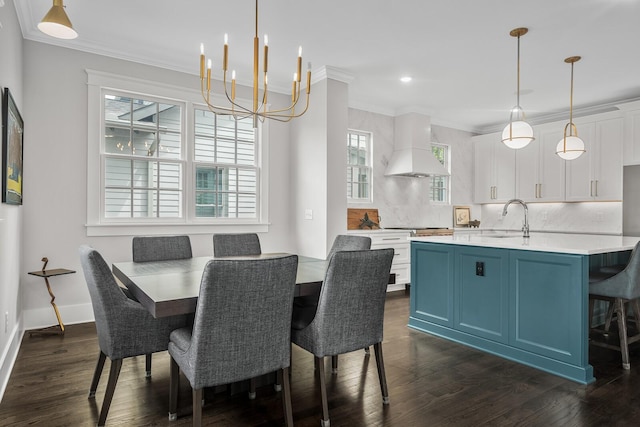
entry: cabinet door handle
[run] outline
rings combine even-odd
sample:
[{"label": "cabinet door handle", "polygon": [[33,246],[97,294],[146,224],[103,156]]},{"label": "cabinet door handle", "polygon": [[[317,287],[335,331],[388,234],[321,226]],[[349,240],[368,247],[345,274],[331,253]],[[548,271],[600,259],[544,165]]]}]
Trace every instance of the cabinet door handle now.
[{"label": "cabinet door handle", "polygon": [[595,196],[598,197],[598,180],[595,180]]},{"label": "cabinet door handle", "polygon": [[385,241],[394,240],[400,240],[400,238],[398,237],[390,237],[386,238],[381,239]]},{"label": "cabinet door handle", "polygon": [[590,197],[593,197],[594,195],[593,186],[594,182],[592,179],[590,182]]}]

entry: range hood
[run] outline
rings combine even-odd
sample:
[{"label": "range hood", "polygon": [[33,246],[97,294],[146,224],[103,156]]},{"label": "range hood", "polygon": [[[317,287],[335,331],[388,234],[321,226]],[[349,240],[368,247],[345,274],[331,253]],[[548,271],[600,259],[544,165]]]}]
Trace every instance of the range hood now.
[{"label": "range hood", "polygon": [[431,132],[430,117],[417,113],[408,113],[395,117],[394,122],[394,151],[390,159],[385,172],[385,176],[424,177],[434,175],[449,175],[449,173],[433,154],[431,148]]}]

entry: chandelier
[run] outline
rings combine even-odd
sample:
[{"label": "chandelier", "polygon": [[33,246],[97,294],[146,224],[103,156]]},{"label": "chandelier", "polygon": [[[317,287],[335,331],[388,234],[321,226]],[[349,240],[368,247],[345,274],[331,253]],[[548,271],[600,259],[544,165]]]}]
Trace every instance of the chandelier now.
[{"label": "chandelier", "polygon": [[520,103],[520,37],[528,33],[528,28],[516,28],[509,33],[513,37],[517,37],[518,42],[517,59],[517,105],[511,110],[509,123],[504,129],[502,135],[502,142],[510,148],[519,149],[524,147],[534,140],[533,131],[532,127],[525,121],[525,115]]},{"label": "chandelier", "polygon": [[[573,160],[581,156],[585,151],[585,145],[582,139],[578,137],[577,127],[575,125],[572,120],[573,92],[573,73],[574,63],[580,60],[581,56],[573,56],[565,59],[564,62],[571,64],[570,109],[569,121],[564,128],[563,138],[557,143],[556,154],[564,160]],[[567,135],[567,130],[570,133]]]},{"label": "chandelier", "polygon": [[[306,102],[303,110],[297,112],[296,107],[300,99],[301,90],[302,46],[298,51],[297,66],[293,78],[291,93],[291,103],[286,108],[269,109],[267,93],[268,93],[268,36],[264,35],[262,81],[262,90],[260,90],[260,72],[259,68],[260,42],[258,35],[258,0],[255,1],[255,35],[253,41],[253,101],[251,106],[246,106],[236,100],[236,72],[232,70],[231,75],[230,90],[227,78],[228,70],[228,56],[229,46],[227,33],[224,37],[223,60],[222,64],[224,93],[229,103],[227,106],[216,106],[211,101],[211,81],[212,63],[211,59],[206,60],[204,52],[204,45],[201,43],[200,62],[200,75],[202,96],[210,111],[216,114],[231,115],[236,120],[252,117],[253,121],[253,127],[257,128],[258,121],[262,122],[266,119],[271,119],[283,122],[287,122],[294,118],[302,116],[308,110],[311,80],[311,63],[308,64],[306,86]],[[206,75],[205,71],[205,62],[207,62]]]}]

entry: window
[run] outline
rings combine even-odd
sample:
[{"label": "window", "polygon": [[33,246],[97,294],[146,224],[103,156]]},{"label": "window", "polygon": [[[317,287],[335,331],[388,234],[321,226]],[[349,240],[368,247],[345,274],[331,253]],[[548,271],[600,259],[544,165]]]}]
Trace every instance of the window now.
[{"label": "window", "polygon": [[[430,201],[438,203],[449,203],[450,189],[450,177],[445,175],[438,175],[436,176],[431,176],[430,195]],[[449,151],[449,146],[437,143],[431,143],[432,151],[435,156],[443,165],[448,170],[450,170]]]},{"label": "window", "polygon": [[180,105],[158,102],[147,99],[135,98],[108,93],[104,94],[104,218],[182,218],[183,178],[184,167],[181,132],[183,127],[182,118],[182,109]]},{"label": "window", "polygon": [[[268,183],[262,176],[266,166],[261,163],[261,152],[267,139],[260,134],[269,128],[265,123],[255,130],[251,118],[236,120],[229,116],[216,115],[201,105],[200,92],[87,70],[89,87],[89,124],[87,189],[88,235],[158,234],[211,232],[210,225],[223,225],[228,232],[252,230],[266,232],[268,206],[265,187]],[[129,225],[146,226],[144,231],[134,228]],[[189,228],[176,228],[181,223]]]},{"label": "window", "polygon": [[371,134],[357,131],[349,131],[347,144],[347,199],[351,202],[366,202],[371,201],[372,176],[371,157]]},{"label": "window", "polygon": [[257,214],[257,171],[255,135],[251,118],[237,121],[230,116],[219,116],[207,110],[195,109],[195,116],[195,216],[201,218],[255,218]]}]

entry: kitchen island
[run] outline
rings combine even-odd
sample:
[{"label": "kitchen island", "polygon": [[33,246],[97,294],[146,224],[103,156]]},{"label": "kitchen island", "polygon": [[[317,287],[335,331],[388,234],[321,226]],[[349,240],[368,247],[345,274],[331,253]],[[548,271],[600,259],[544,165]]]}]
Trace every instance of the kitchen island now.
[{"label": "kitchen island", "polygon": [[458,233],[452,236],[420,237],[411,238],[411,301],[409,327],[485,351],[585,384],[594,382],[593,369],[588,360],[588,286],[589,272],[604,266],[624,262],[640,238],[604,235],[548,233],[532,233],[529,238],[522,237],[522,233],[493,232]]}]

